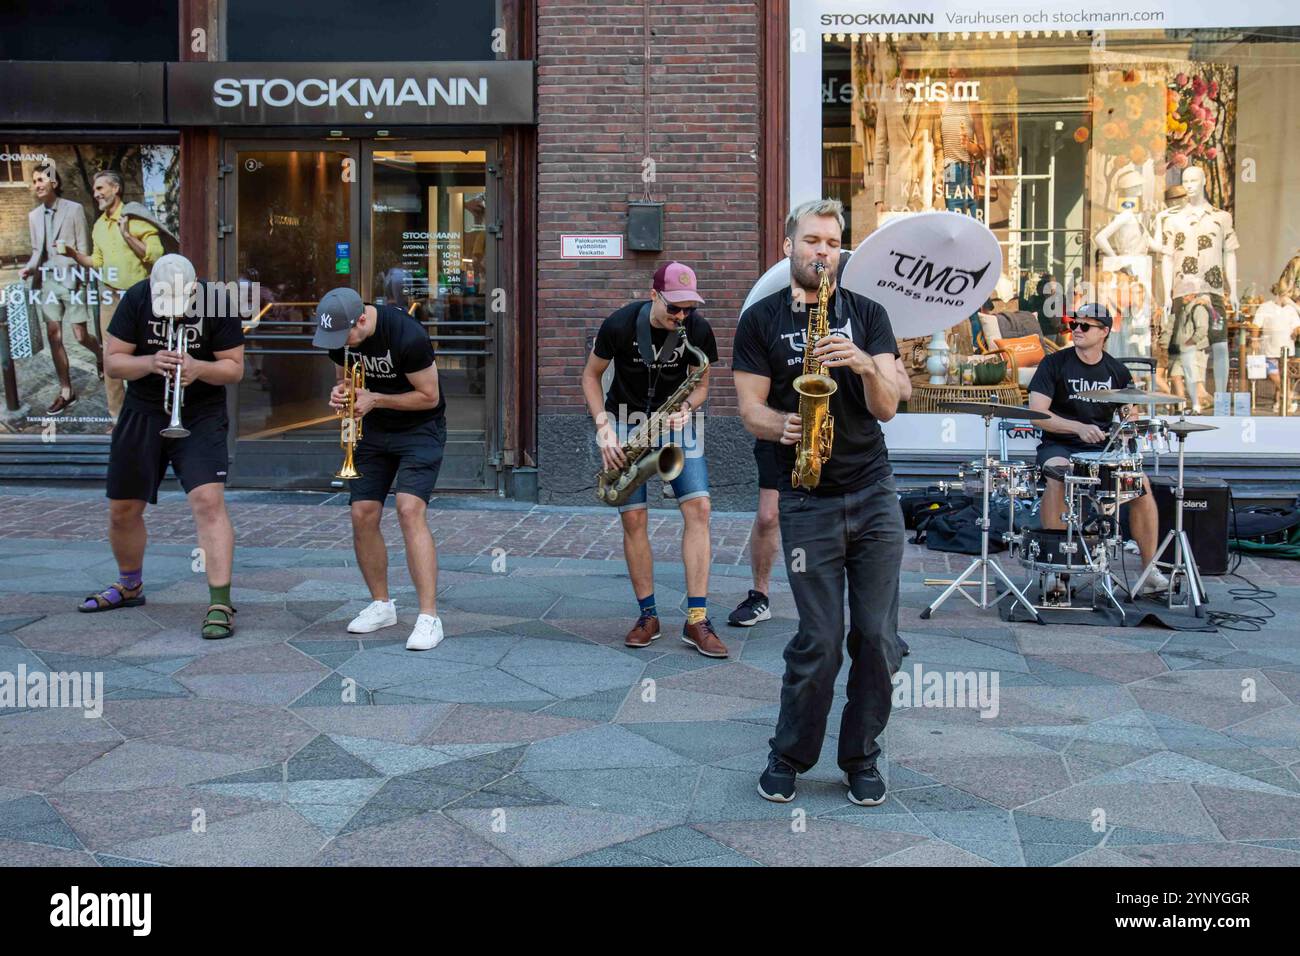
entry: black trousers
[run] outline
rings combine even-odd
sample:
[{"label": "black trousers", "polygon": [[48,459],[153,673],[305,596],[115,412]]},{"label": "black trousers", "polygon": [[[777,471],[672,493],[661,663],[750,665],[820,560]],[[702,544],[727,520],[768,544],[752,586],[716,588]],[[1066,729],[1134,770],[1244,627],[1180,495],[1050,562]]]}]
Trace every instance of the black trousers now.
[{"label": "black trousers", "polygon": [[[838,744],[838,764],[847,772],[872,767],[881,751],[877,741],[891,715],[892,677],[902,663],[897,628],[899,578],[905,532],[892,475],[856,492],[819,498],[799,489],[781,491],[779,518],[789,581],[800,619],[798,631],[784,651],[785,669],[777,728],[769,744],[797,772],[807,772],[819,759],[845,644],[851,661]],[[846,582],[849,625],[846,641],[844,614]]]}]

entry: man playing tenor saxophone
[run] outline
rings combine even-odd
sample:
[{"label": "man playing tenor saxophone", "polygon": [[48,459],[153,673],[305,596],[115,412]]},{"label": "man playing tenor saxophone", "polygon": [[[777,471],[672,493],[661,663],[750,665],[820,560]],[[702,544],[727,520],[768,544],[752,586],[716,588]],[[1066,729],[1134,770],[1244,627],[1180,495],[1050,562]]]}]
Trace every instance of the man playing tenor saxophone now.
[{"label": "man playing tenor saxophone", "polygon": [[[700,363],[688,353],[698,350],[712,363],[718,361],[714,332],[695,308],[702,303],[693,269],[673,261],[655,271],[649,300],[636,300],[618,309],[603,322],[583,372],[583,394],[595,425],[604,474],[621,471],[630,467],[624,444],[646,425],[663,424],[662,434],[650,436],[656,447],[680,445],[685,458],[671,484],[684,521],[682,545],[689,608],[681,639],[706,657],[727,658],[728,650],[714,630],[706,612],[711,545],[709,536],[710,500],[704,451],[693,419],[708,396],[707,368],[692,391],[671,409],[662,409],[692,374],[689,367]],[[629,575],[639,605],[637,622],[624,639],[627,647],[645,648],[661,634],[654,592],[653,557],[648,534],[647,494],[644,482],[618,503]],[[612,361],[614,374],[607,395],[602,384],[602,376]]]},{"label": "man playing tenor saxophone", "polygon": [[[796,774],[806,772],[819,760],[845,642],[844,609],[847,576],[849,619],[847,646],[851,663],[838,743],[838,758],[852,803],[870,806],[884,802],[885,785],[876,767],[880,737],[891,711],[892,676],[902,661],[897,629],[898,584],[903,546],[903,524],[880,423],[896,415],[899,398],[896,343],[886,311],[876,302],[838,287],[835,281],[844,226],[843,208],[839,200],[818,200],[796,207],[787,217],[784,250],[791,262],[791,285],[755,303],[741,315],[734,339],[733,364],[740,414],[755,438],[778,442],[779,524],[791,590],[799,615],[799,629],[786,648],[780,710],[767,767],[757,786],[762,797],[783,803],[794,799]],[[828,412],[833,421],[827,459],[822,434],[808,435],[805,420],[823,421]]]}]

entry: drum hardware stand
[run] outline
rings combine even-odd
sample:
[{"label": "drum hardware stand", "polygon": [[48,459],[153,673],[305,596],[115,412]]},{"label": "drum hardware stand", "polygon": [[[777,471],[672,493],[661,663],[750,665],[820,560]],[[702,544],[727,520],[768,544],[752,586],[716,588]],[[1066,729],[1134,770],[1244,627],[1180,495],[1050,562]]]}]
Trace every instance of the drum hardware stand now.
[{"label": "drum hardware stand", "polygon": [[[1184,494],[1184,450],[1186,434],[1175,432],[1178,442],[1178,463],[1177,482],[1174,489],[1175,501],[1175,526],[1167,532],[1151,561],[1142,572],[1129,595],[1129,601],[1134,602],[1141,593],[1143,584],[1157,566],[1166,566],[1159,560],[1172,541],[1174,545],[1174,560],[1169,566],[1169,588],[1167,594],[1167,605],[1170,610],[1191,608],[1197,618],[1203,617],[1203,608],[1208,601],[1187,533],[1183,524]],[[1174,599],[1180,575],[1186,578],[1188,585],[1188,602],[1176,605]]]},{"label": "drum hardware stand", "polygon": [[[956,590],[981,609],[986,609],[1001,599],[1001,595],[989,602],[989,569],[1000,578],[1017,603],[1022,604],[1031,614],[1035,622],[1043,623],[1037,609],[1016,586],[994,558],[989,556],[989,544],[990,522],[989,515],[992,462],[989,455],[989,433],[993,416],[991,412],[982,416],[984,420],[984,463],[982,487],[981,530],[981,553],[946,589],[937,599],[921,612],[921,619],[928,619]],[[962,588],[965,583],[978,568],[980,572],[980,596],[978,602]]]},{"label": "drum hardware stand", "polygon": [[[1066,539],[1059,549],[1064,555],[1071,556],[1082,552],[1084,562],[1072,571],[1034,569],[1031,581],[1036,578],[1041,602],[1036,609],[1094,612],[1097,608],[1097,598],[1104,595],[1118,612],[1122,623],[1127,615],[1114,589],[1118,582],[1111,570],[1110,551],[1119,545],[1117,517],[1108,535],[1098,535],[1097,555],[1093,554],[1083,530],[1083,493],[1079,487],[1099,485],[1099,479],[1089,476],[1064,475],[1067,511],[1061,516],[1065,524]],[[1056,598],[1057,591],[1046,588],[1047,577],[1052,574],[1058,578],[1070,574],[1085,575],[1093,579],[1093,601],[1091,606],[1073,604],[1073,588],[1071,584],[1064,584],[1064,600]],[[1037,555],[1036,551],[1028,557],[1031,563]],[[1078,529],[1080,541],[1074,540]]]}]

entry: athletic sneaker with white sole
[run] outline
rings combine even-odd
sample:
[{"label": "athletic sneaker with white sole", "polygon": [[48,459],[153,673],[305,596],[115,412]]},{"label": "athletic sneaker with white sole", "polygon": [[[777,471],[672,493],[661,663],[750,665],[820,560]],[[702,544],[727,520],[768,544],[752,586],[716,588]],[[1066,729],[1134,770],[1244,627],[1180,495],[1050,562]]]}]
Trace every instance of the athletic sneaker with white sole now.
[{"label": "athletic sneaker with white sole", "polygon": [[376,600],[369,605],[349,623],[347,629],[349,633],[370,633],[383,628],[395,625],[398,621],[394,601],[380,601]]},{"label": "athletic sneaker with white sole", "polygon": [[770,606],[766,594],[750,588],[747,598],[729,615],[728,624],[732,626],[739,626],[748,627],[767,620],[771,619]]},{"label": "athletic sneaker with white sole", "polygon": [[407,650],[419,651],[432,649],[442,642],[444,636],[442,623],[439,617],[425,614],[420,614],[406,645]]},{"label": "athletic sneaker with white sole", "polygon": [[1153,569],[1151,573],[1143,584],[1142,593],[1147,594],[1162,592],[1167,592],[1170,585],[1169,579],[1162,573],[1158,570]]}]

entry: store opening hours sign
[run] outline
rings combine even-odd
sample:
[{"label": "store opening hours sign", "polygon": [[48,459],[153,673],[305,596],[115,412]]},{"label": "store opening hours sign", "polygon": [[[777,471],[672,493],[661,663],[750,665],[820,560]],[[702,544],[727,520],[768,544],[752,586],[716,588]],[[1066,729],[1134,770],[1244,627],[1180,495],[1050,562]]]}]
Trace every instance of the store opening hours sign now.
[{"label": "store opening hours sign", "polygon": [[623,259],[623,236],[619,234],[561,234],[561,259]]}]

